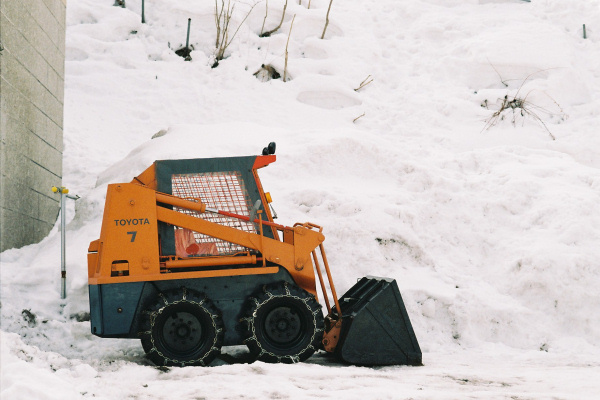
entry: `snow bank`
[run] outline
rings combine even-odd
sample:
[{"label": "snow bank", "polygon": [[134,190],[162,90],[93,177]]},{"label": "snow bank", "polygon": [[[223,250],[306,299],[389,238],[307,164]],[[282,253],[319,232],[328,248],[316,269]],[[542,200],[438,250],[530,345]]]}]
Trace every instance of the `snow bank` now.
[{"label": "snow bank", "polygon": [[[301,398],[528,398],[593,399],[600,390],[594,378],[599,371],[600,247],[600,139],[596,131],[600,117],[599,29],[591,23],[600,19],[598,2],[523,1],[358,1],[334,2],[325,40],[320,40],[328,1],[290,2],[280,31],[268,38],[258,37],[264,20],[267,30],[279,24],[284,0],[270,0],[268,18],[264,19],[265,2],[257,4],[217,68],[212,69],[214,32],[212,4],[199,2],[146,2],[146,24],[140,24],[141,1],[131,0],[124,9],[88,0],[68,3],[65,114],[64,184],[83,198],[68,205],[67,245],[68,299],[59,300],[59,226],[43,242],[1,254],[2,397],[11,398]],[[139,341],[100,339],[90,334],[88,321],[86,249],[99,234],[107,183],[129,181],[157,159],[213,157],[257,154],[269,141],[277,141],[278,162],[261,171],[262,184],[272,193],[281,224],[309,221],[322,225],[338,292],[348,289],[359,277],[369,274],[396,278],[424,354],[425,367],[358,368],[338,365],[320,354],[301,365],[233,364],[218,360],[213,368],[155,369],[145,359]],[[253,75],[264,64],[283,72],[285,44],[295,14],[288,54],[289,82],[259,80]],[[505,98],[520,98],[538,118],[506,110],[491,120]],[[192,18],[192,62],[185,62],[173,52],[184,45],[187,18]],[[240,3],[233,22],[237,28],[249,7]],[[581,25],[587,22],[589,39],[582,39]],[[358,90],[365,78],[374,80]]]}]

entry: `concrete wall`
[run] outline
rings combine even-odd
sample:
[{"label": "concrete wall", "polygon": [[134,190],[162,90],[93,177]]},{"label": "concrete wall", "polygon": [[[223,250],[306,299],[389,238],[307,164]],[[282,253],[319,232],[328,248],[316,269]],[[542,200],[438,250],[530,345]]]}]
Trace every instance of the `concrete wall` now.
[{"label": "concrete wall", "polygon": [[51,186],[61,184],[62,169],[64,81],[66,16],[66,0],[0,0],[0,131],[1,135],[0,150],[0,251],[37,242],[45,237],[56,221],[59,210],[59,197],[50,191]]}]

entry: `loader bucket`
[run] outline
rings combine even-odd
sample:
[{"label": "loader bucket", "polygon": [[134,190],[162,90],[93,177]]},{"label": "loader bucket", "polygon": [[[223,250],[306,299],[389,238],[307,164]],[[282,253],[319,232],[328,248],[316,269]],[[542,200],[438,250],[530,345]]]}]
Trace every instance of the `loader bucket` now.
[{"label": "loader bucket", "polygon": [[339,339],[335,351],[335,355],[344,362],[360,365],[422,365],[422,354],[404,304],[397,284],[394,279],[367,276],[359,280],[339,301],[342,314],[342,326]]}]

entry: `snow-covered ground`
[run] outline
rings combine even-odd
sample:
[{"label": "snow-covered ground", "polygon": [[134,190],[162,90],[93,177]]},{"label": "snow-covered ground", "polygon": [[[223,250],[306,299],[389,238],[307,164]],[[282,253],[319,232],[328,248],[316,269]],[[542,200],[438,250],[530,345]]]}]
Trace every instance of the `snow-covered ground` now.
[{"label": "snow-covered ground", "polygon": [[[40,243],[1,253],[1,399],[265,399],[339,398],[362,399],[600,399],[600,101],[600,1],[518,0],[349,0],[333,2],[325,39],[321,40],[328,0],[289,1],[281,30],[266,39],[259,37],[264,20],[266,31],[280,23],[284,0],[261,1],[241,26],[219,66],[213,69],[215,34],[213,1],[145,1],[146,25],[141,23],[141,0],[127,0],[127,9],[112,6],[113,0],[68,0],[63,184],[82,199],[68,204],[67,247],[68,299],[60,301],[60,235],[58,226]],[[276,141],[278,161],[260,172],[263,184],[272,194],[280,223],[314,222],[325,227],[326,245],[338,292],[346,291],[359,277],[369,274],[397,279],[423,353],[424,367],[365,368],[338,364],[321,354],[297,365],[231,364],[217,359],[212,367],[157,369],[146,360],[138,340],[102,339],[92,336],[84,314],[88,312],[86,255],[89,242],[99,236],[107,183],[130,180],[157,159],[210,157],[258,154],[269,141]],[[254,75],[264,63],[283,73],[286,43],[294,15],[288,50],[288,80],[261,81]],[[188,17],[191,21],[192,61],[186,62],[174,52],[185,44]],[[251,6],[238,1],[232,25],[237,28]]]}]

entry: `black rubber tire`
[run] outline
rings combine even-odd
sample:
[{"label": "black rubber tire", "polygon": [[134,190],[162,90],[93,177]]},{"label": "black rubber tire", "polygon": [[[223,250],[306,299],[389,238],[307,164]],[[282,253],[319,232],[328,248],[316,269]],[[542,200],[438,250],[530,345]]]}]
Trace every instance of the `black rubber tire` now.
[{"label": "black rubber tire", "polygon": [[286,282],[282,282],[266,286],[247,300],[241,326],[244,342],[248,347],[251,353],[259,360],[271,363],[293,363],[305,361],[318,349],[322,340],[324,328],[324,321],[320,305],[313,295],[294,285]]},{"label": "black rubber tire", "polygon": [[185,288],[171,290],[158,295],[155,302],[144,312],[140,334],[142,345],[148,358],[155,364],[159,366],[176,366],[197,365],[206,366],[219,354],[223,342],[224,330],[221,313],[208,298],[202,294]]}]

